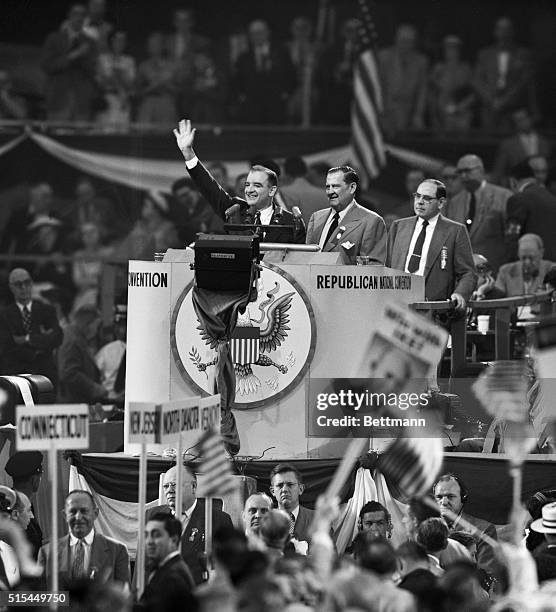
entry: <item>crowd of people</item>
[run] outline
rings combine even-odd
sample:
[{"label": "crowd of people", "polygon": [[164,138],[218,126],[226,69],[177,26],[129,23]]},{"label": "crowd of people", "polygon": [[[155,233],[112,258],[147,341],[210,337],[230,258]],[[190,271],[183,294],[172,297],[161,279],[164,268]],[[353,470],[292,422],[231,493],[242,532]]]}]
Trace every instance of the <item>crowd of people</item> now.
[{"label": "crowd of people", "polygon": [[[269,492],[258,490],[247,495],[242,512],[234,523],[218,498],[212,501],[212,527],[206,525],[205,499],[197,497],[197,476],[191,464],[181,464],[181,509],[176,508],[177,465],[162,475],[163,503],[146,511],[144,535],[137,542],[145,548],[144,580],[139,580],[137,567],[125,544],[102,534],[97,521],[100,512],[93,494],[85,490],[71,490],[64,500],[63,513],[68,533],[58,540],[58,588],[68,593],[70,610],[170,612],[199,610],[264,612],[326,610],[434,612],[464,612],[493,610],[552,611],[556,566],[552,552],[556,536],[554,490],[539,491],[528,500],[518,535],[499,539],[496,526],[465,511],[470,491],[459,476],[450,472],[438,476],[429,496],[407,500],[401,525],[393,526],[390,502],[367,499],[358,508],[352,543],[340,550],[336,538],[340,509],[339,498],[317,497],[314,510],[304,506],[301,499],[306,488],[302,475],[294,465],[280,462],[271,470]],[[52,543],[44,543],[41,528],[32,512],[42,472],[42,454],[36,451],[13,454],[5,468],[14,480],[13,488],[0,487],[0,589],[16,593],[46,589],[52,579]],[[206,554],[208,537],[211,541],[210,554]]]},{"label": "crowd of people", "polygon": [[[353,16],[336,27],[337,32],[317,32],[316,19],[297,14],[291,20],[287,37],[273,31],[269,22],[259,17],[218,40],[199,34],[192,9],[178,8],[168,15],[168,31],[151,31],[140,53],[133,54],[127,49],[132,25],[109,19],[111,5],[104,0],[91,0],[86,4],[72,4],[60,20],[60,26],[46,36],[41,63],[45,78],[42,105],[28,103],[14,88],[8,66],[4,68],[0,82],[0,117],[9,119],[44,118],[54,121],[87,121],[109,130],[127,130],[133,121],[144,126],[174,124],[180,116],[195,116],[200,123],[226,122],[264,124],[348,125],[353,91],[353,68],[364,46],[360,20]],[[466,131],[475,126],[490,131],[510,129],[512,111],[524,107],[538,120],[545,100],[538,101],[543,66],[535,64],[531,50],[516,42],[513,22],[507,17],[499,17],[493,25],[491,45],[479,50],[471,62],[467,41],[446,30],[437,42],[440,49],[437,57],[420,50],[418,29],[409,22],[398,25],[392,44],[377,51],[377,63],[384,100],[383,127],[390,135],[406,130]]]}]

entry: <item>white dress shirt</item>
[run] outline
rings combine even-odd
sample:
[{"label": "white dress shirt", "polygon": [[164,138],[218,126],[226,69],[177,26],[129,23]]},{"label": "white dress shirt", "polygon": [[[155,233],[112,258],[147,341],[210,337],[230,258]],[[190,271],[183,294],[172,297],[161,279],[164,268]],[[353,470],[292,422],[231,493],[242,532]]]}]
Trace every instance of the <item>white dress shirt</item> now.
[{"label": "white dress shirt", "polygon": [[[331,207],[328,218],[323,228],[319,241],[319,245],[322,251],[325,244],[328,231],[332,223],[334,216],[337,212]],[[352,200],[348,206],[339,213],[338,231],[341,226],[342,221],[345,217],[348,212],[355,204],[355,200]]]},{"label": "white dress shirt", "polygon": [[273,210],[274,208],[272,204],[269,205],[269,206],[262,210],[258,211],[260,215],[260,219],[261,225],[269,225],[273,214]]},{"label": "white dress shirt", "polygon": [[7,578],[9,584],[5,586],[13,587],[18,584],[20,580],[19,566],[15,552],[11,546],[4,541],[0,539],[0,556],[3,562]]},{"label": "white dress shirt", "polygon": [[[428,220],[428,225],[426,228],[425,240],[423,245],[419,267],[417,271],[413,273],[424,277],[424,274],[428,252],[437,221],[440,215],[438,213],[437,215]],[[415,244],[423,226],[423,219],[419,218],[416,224],[409,247],[409,248],[405,264],[405,271],[409,272],[408,268],[411,257],[414,250]]]},{"label": "white dress shirt", "polygon": [[[94,528],[83,538],[84,550],[84,570],[87,575],[89,575],[91,570],[90,565],[91,551],[95,533]],[[75,558],[75,547],[79,539],[74,536],[71,532],[69,535],[70,539],[71,565],[73,566]]]},{"label": "white dress shirt", "polygon": [[195,499],[194,503],[181,514],[181,520],[183,531],[186,528],[190,520],[192,514],[196,507],[197,503],[197,499]]}]

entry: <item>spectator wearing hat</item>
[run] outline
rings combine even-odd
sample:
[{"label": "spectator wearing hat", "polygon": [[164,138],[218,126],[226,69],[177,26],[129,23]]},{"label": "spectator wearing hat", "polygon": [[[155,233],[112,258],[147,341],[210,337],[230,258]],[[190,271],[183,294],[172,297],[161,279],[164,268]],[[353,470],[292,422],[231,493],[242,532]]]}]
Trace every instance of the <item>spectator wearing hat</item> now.
[{"label": "spectator wearing hat", "polygon": [[531,523],[530,528],[536,532],[543,534],[547,544],[546,548],[540,550],[536,550],[533,554],[537,567],[538,578],[540,582],[556,578],[556,502],[546,503],[542,508],[542,516]]},{"label": "spectator wearing hat", "polygon": [[[36,560],[40,548],[43,542],[43,537],[42,530],[36,518],[33,503],[39,488],[43,470],[43,456],[41,452],[37,451],[20,451],[11,456],[6,464],[5,469],[6,473],[12,477],[13,483],[13,487],[16,492],[16,496],[21,496],[23,502],[26,504],[25,499],[29,501],[31,516],[26,527],[18,520],[25,531],[27,539],[30,543],[33,549],[33,556]],[[17,518],[25,513],[20,508],[20,503],[16,500]]]},{"label": "spectator wearing hat", "polygon": [[8,279],[10,290],[14,298],[14,302],[6,306],[0,314],[0,365],[3,374],[20,374],[26,372],[43,375],[49,378],[56,389],[57,373],[54,357],[54,351],[62,343],[63,333],[53,307],[33,298],[33,280],[28,271],[22,268],[15,268],[10,273]]}]

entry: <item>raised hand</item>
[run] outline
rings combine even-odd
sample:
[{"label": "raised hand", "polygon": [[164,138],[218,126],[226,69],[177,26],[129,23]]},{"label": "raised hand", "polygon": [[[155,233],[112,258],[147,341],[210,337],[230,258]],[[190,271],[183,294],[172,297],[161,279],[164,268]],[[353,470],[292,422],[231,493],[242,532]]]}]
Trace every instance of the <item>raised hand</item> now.
[{"label": "raised hand", "polygon": [[181,120],[178,125],[178,129],[174,129],[173,131],[178,147],[184,156],[186,160],[194,158],[193,145],[196,129],[191,127],[191,120]]}]

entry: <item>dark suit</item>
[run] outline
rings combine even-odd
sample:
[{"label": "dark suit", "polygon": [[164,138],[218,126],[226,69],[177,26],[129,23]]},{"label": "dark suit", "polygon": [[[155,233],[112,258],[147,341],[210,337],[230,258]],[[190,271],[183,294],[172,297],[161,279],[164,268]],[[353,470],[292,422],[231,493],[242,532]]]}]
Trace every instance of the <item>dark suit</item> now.
[{"label": "dark suit", "polygon": [[520,225],[520,234],[533,233],[539,235],[544,241],[544,256],[547,260],[556,261],[556,197],[545,188],[537,185],[531,185],[522,192],[514,194],[507,202],[507,210],[506,215],[509,223],[514,223]]},{"label": "dark suit", "polygon": [[[478,567],[484,570],[490,577],[496,574],[496,563],[494,551],[490,545],[479,539],[477,543],[477,550],[476,559]],[[497,540],[497,532],[495,526],[487,521],[461,512],[461,517],[476,528],[479,532],[490,537],[494,540]],[[450,532],[460,531],[471,532],[468,528],[460,524],[458,516],[450,528]]]},{"label": "dark suit", "polygon": [[[102,582],[115,581],[130,583],[129,557],[127,549],[124,544],[95,532],[91,550],[89,565],[87,569],[89,576],[94,570],[94,577]],[[60,589],[66,588],[72,582],[70,540],[70,536],[66,535],[58,540],[58,566]],[[46,544],[39,550],[38,562],[45,570],[45,576],[49,585],[51,577],[51,544]]]},{"label": "dark suit", "polygon": [[[181,554],[191,573],[191,574],[196,585],[202,582],[204,570],[201,557],[205,550],[205,499],[197,499],[197,504],[182,535],[181,542]],[[216,506],[220,501],[214,499],[212,513],[213,533],[221,527],[226,527],[233,528],[231,517]],[[158,512],[169,513],[173,513],[168,505],[163,505],[151,509],[147,514],[146,520],[148,521],[150,516]]]},{"label": "dark suit", "polygon": [[314,511],[300,505],[299,507],[299,511],[294,528],[294,536],[297,540],[311,542],[310,528],[312,524],[315,513]]},{"label": "dark suit", "polygon": [[66,328],[64,340],[59,350],[58,356],[60,385],[62,400],[71,403],[93,403],[102,399],[104,388],[100,383],[101,378],[99,370],[89,348],[87,340],[82,331],[75,325],[71,325]]},{"label": "dark suit", "polygon": [[233,84],[239,101],[238,112],[238,118],[241,123],[268,124],[280,124],[285,122],[288,97],[293,93],[296,85],[296,77],[295,70],[286,49],[278,45],[270,44],[268,53],[261,66],[257,65],[255,52],[251,47],[239,56],[236,63]]},{"label": "dark suit", "polygon": [[5,307],[0,316],[0,357],[2,374],[18,374],[25,373],[40,374],[49,378],[56,387],[57,371],[54,355],[55,349],[62,343],[63,333],[60,327],[55,310],[52,306],[36,300],[32,300],[31,309],[31,328],[29,336],[29,342],[18,346],[14,340],[14,336],[25,336],[21,311],[15,302]]},{"label": "dark suit", "polygon": [[[383,219],[377,214],[364,208],[355,202],[339,223],[338,228],[323,247],[323,252],[341,252],[344,264],[355,264],[357,255],[368,256],[377,263],[383,264],[386,257],[386,227]],[[331,207],[316,212],[311,216],[307,230],[306,244],[318,244],[327,221],[330,215]]]},{"label": "dark suit", "polygon": [[[472,247],[475,254],[481,254],[487,258],[494,272],[504,263],[508,260],[507,247],[505,235],[506,229],[506,205],[509,198],[512,194],[510,190],[488,183],[476,191],[476,210],[473,223],[469,232]],[[450,199],[446,206],[444,213],[447,218],[465,225],[469,207],[470,195],[467,191],[463,190]]]},{"label": "dark suit", "polygon": [[[449,299],[452,293],[459,293],[467,302],[476,286],[476,275],[470,243],[466,228],[461,224],[452,221],[440,215],[437,221],[427,254],[424,276],[425,280],[425,299],[431,301]],[[417,221],[417,216],[394,220],[390,229],[388,240],[388,252],[386,266],[399,270],[405,270],[406,261],[412,237]]]},{"label": "dark suit", "polygon": [[[500,184],[502,180],[507,179],[508,173],[512,168],[529,157],[529,152],[525,150],[522,140],[519,133],[509,138],[502,140],[498,148],[491,177],[494,183]],[[551,152],[551,146],[549,142],[537,133],[538,143],[538,154],[548,159]]]},{"label": "dark suit", "polygon": [[[199,160],[194,168],[189,169],[189,173],[200,192],[218,214],[224,219],[226,210],[235,204],[240,204],[239,212],[234,213],[230,219],[230,223],[242,224],[247,223],[251,224],[255,221],[249,213],[249,206],[245,200],[236,196],[232,197],[221,187]],[[280,208],[277,204],[273,203],[273,213],[269,225],[288,225],[294,227],[294,243],[303,244],[305,240],[305,228],[302,222],[297,220],[291,213]],[[267,241],[276,242],[292,242],[288,233],[275,230]]]},{"label": "dark suit", "polygon": [[173,612],[177,610],[187,610],[193,600],[192,593],[194,586],[191,574],[181,555],[178,554],[156,569],[153,573],[145,587],[136,609],[148,612]]}]

